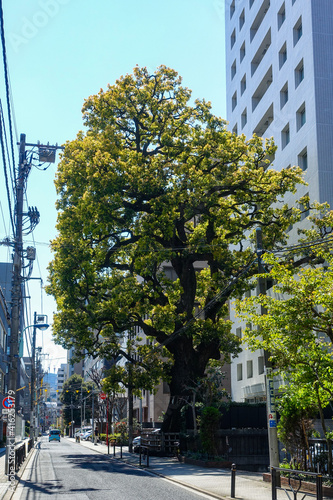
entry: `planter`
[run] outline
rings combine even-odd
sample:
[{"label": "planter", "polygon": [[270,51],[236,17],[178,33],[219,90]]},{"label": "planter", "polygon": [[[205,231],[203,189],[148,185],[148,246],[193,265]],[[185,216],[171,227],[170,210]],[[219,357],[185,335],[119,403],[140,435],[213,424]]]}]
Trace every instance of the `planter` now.
[{"label": "planter", "polygon": [[226,468],[230,469],[233,462],[227,461],[202,460],[198,459],[188,458],[180,455],[179,460],[180,462],[185,463],[190,465],[194,465],[207,468]]}]

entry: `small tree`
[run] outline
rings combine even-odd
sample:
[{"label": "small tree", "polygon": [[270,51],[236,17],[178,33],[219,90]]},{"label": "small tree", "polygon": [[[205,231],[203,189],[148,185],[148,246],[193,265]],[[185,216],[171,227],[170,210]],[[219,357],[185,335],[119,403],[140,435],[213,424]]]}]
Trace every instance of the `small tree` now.
[{"label": "small tree", "polygon": [[[303,267],[296,272],[292,265],[281,264],[274,256],[264,255],[266,266],[271,266],[271,271],[261,277],[271,279],[275,283],[270,294],[248,298],[237,303],[238,315],[259,328],[245,330],[244,340],[251,350],[264,349],[268,353],[277,373],[281,373],[289,385],[294,388],[293,405],[289,406],[289,413],[295,410],[295,419],[300,418],[297,409],[315,408],[319,413],[324,435],[327,439],[328,453],[328,471],[332,474],[332,436],[326,427],[323,410],[333,398],[333,273],[333,257],[319,248],[316,252],[317,261],[325,262],[325,265]],[[332,212],[321,222],[332,226]],[[285,399],[281,404],[289,404],[291,400]],[[259,306],[263,308],[264,314],[259,312]],[[305,395],[308,403],[304,406]]]}]

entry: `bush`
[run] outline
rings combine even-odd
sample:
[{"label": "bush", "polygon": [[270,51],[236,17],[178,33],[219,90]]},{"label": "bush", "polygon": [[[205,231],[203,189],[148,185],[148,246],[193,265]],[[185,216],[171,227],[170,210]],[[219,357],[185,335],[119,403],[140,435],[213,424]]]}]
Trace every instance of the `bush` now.
[{"label": "bush", "polygon": [[200,431],[200,435],[201,443],[203,451],[212,456],[217,454],[217,432],[219,428],[220,412],[217,408],[213,407],[207,407],[202,410],[201,418]]}]

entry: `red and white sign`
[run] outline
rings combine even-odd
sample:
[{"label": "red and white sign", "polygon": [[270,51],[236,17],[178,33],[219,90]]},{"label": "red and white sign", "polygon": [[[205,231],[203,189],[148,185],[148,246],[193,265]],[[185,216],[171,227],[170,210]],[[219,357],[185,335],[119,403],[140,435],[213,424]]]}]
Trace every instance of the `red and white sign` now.
[{"label": "red and white sign", "polygon": [[15,399],[12,397],[10,396],[6,396],[8,397],[4,398],[2,404],[4,408],[9,409],[15,406]]},{"label": "red and white sign", "polygon": [[104,392],[100,392],[102,393],[99,393],[99,397],[101,400],[105,400],[106,398],[106,394]]}]

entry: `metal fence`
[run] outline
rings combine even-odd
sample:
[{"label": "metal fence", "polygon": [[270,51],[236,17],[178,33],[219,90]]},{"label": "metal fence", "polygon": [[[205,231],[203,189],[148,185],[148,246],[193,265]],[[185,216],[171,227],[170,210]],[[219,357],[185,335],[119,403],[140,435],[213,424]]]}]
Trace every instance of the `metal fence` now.
[{"label": "metal fence", "polygon": [[[302,500],[306,497],[316,498],[318,500],[323,500],[323,479],[322,474],[290,469],[271,467],[272,500],[277,500],[277,491],[282,489],[286,494],[286,498],[296,500]],[[312,487],[313,492],[309,490],[312,485],[308,483],[309,479],[316,480]],[[281,478],[281,472],[286,473],[286,478]],[[284,485],[283,483],[283,479],[285,479]],[[291,493],[292,497],[288,494]]]}]

